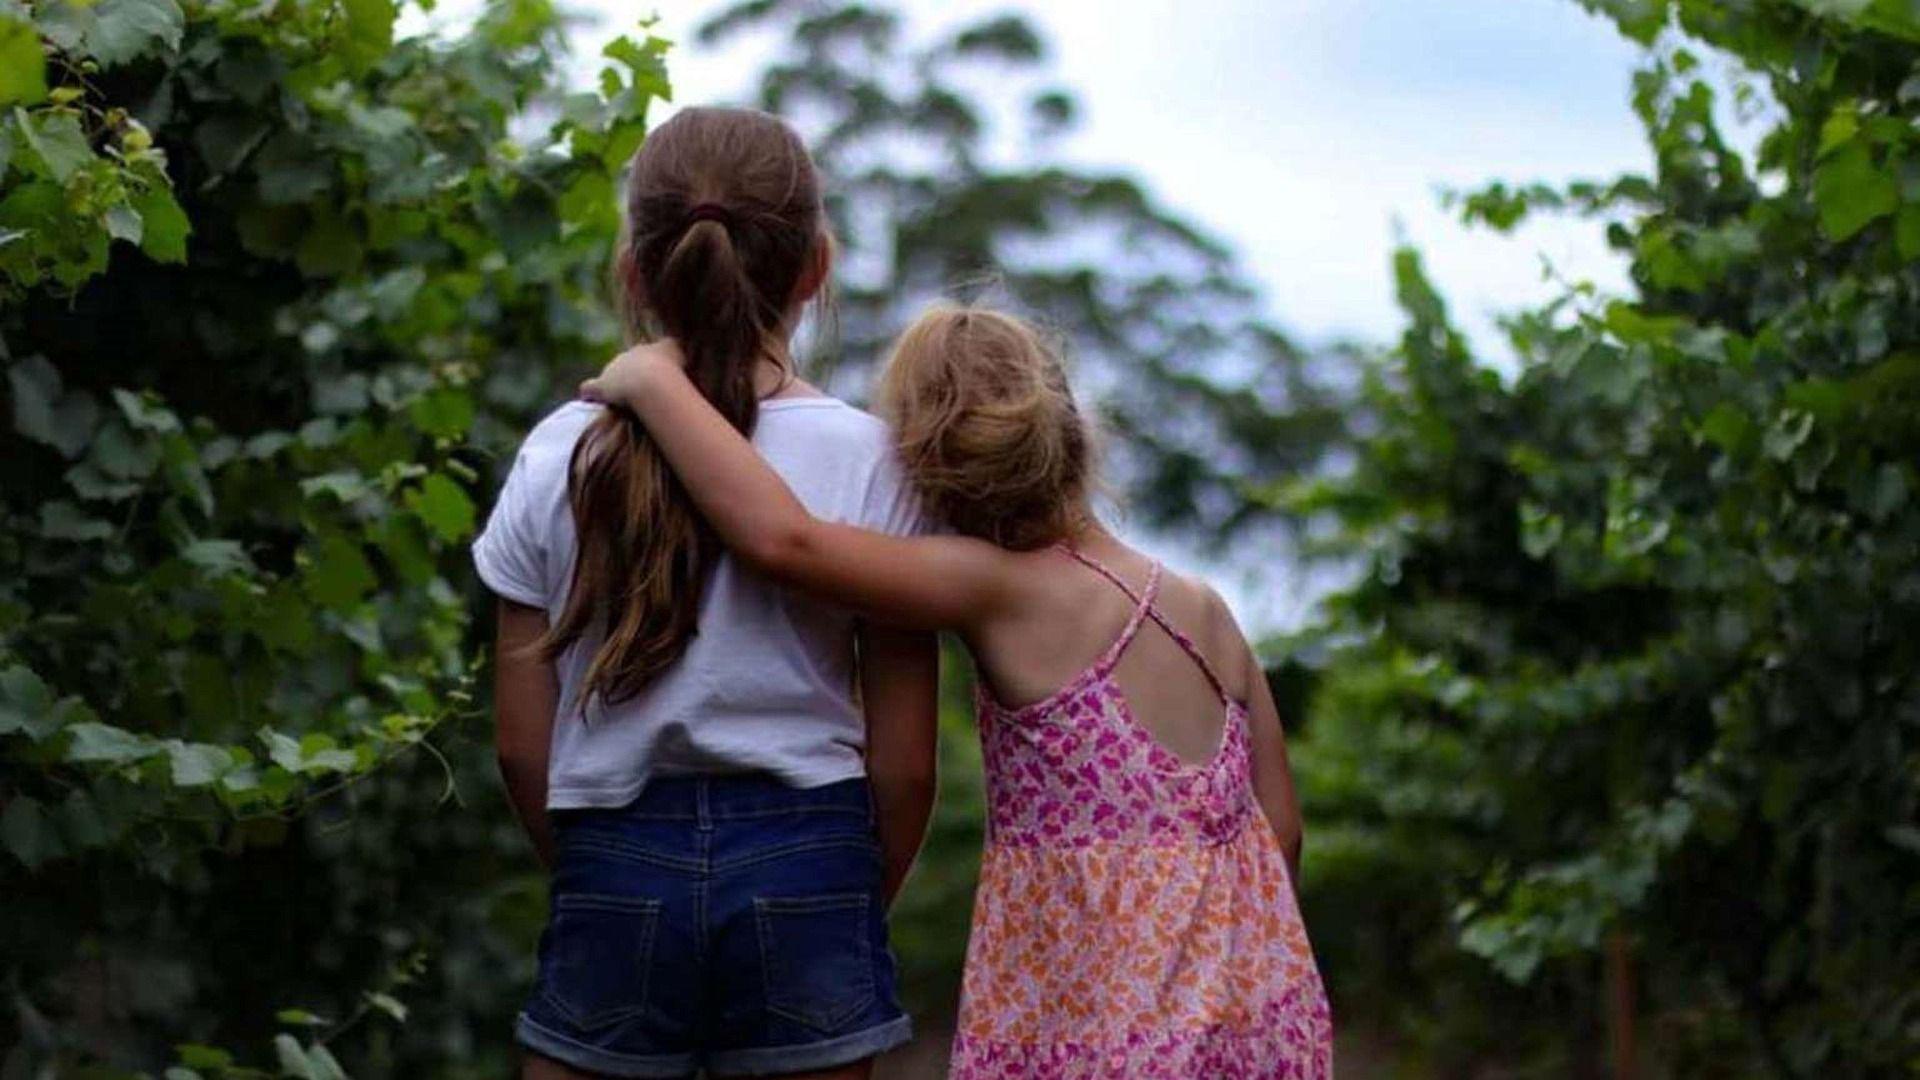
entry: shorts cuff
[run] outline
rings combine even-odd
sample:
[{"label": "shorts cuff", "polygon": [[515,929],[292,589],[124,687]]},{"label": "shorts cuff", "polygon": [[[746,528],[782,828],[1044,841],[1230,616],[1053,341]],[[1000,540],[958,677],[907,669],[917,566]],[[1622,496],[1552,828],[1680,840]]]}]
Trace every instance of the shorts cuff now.
[{"label": "shorts cuff", "polygon": [[889,1021],[858,1032],[814,1043],[775,1047],[721,1051],[709,1055],[708,1071],[716,1076],[763,1075],[821,1070],[860,1061],[878,1055],[908,1042],[912,1036],[911,1019],[904,1014]]},{"label": "shorts cuff", "polygon": [[569,1066],[608,1076],[641,1080],[679,1080],[694,1075],[696,1065],[692,1054],[642,1055],[623,1054],[584,1044],[540,1025],[523,1012],[516,1021],[515,1038],[524,1048]]}]

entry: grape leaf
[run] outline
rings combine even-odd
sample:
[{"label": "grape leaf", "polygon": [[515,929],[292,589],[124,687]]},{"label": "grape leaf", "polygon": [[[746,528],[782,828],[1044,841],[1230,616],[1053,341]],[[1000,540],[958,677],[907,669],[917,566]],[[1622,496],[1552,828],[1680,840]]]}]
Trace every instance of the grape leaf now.
[{"label": "grape leaf", "polygon": [[[36,104],[46,97],[45,62],[41,42],[31,22],[11,17],[0,17],[0,106]],[[4,154],[0,154],[0,172],[4,172]]]},{"label": "grape leaf", "polygon": [[86,36],[85,47],[103,67],[111,67],[163,48],[169,51],[179,48],[186,19],[175,0],[100,0],[94,8],[95,20]]}]

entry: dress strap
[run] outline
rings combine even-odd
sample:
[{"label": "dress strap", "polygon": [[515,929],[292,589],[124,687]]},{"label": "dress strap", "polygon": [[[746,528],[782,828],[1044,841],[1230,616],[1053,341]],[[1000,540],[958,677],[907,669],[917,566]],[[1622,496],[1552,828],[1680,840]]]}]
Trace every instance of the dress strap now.
[{"label": "dress strap", "polygon": [[1162,575],[1162,565],[1157,560],[1151,564],[1148,581],[1144,590],[1138,593],[1121,577],[1101,562],[1069,545],[1059,544],[1059,549],[1105,577],[1138,605],[1121,636],[1101,662],[1103,667],[1112,667],[1141,627],[1143,616],[1152,618],[1189,657],[1197,666],[1223,702],[1231,704],[1233,699],[1211,665],[1189,636],[1182,631],[1168,619],[1155,603]]},{"label": "dress strap", "polygon": [[1144,589],[1138,593],[1112,570],[1096,559],[1068,545],[1060,544],[1058,549],[1109,580],[1124,594],[1135,602],[1135,608],[1124,628],[1095,666],[1102,671],[1110,670],[1119,660],[1153,610],[1153,598],[1157,596],[1162,574],[1162,566],[1157,562],[1151,563]]}]

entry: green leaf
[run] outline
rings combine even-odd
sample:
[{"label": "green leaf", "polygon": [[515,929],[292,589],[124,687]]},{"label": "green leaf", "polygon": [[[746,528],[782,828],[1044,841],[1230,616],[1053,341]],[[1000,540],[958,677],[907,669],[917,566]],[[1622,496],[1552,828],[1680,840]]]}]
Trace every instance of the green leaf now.
[{"label": "green leaf", "polygon": [[214,783],[232,764],[232,757],[225,748],[207,744],[192,744],[170,739],[165,746],[169,761],[171,782],[177,787],[186,788],[204,786]]},{"label": "green leaf", "polygon": [[85,38],[92,28],[95,18],[92,5],[84,0],[42,0],[34,9],[35,24],[40,33],[62,51],[71,54],[83,51]]},{"label": "green leaf", "polygon": [[299,740],[290,765],[276,756],[275,761],[291,772],[308,773],[349,772],[357,765],[358,760],[352,752],[340,749],[332,737],[324,733],[308,733]]},{"label": "green leaf", "polygon": [[1737,454],[1753,435],[1753,423],[1739,407],[1729,402],[1720,402],[1699,422],[1699,435],[1729,454]]},{"label": "green leaf", "polygon": [[111,67],[163,49],[169,51],[178,50],[185,27],[184,13],[174,0],[100,0],[94,7],[95,21],[86,39],[86,47],[103,67]]},{"label": "green leaf", "polygon": [[299,1027],[323,1027],[330,1021],[304,1008],[287,1008],[276,1011],[275,1018],[277,1022],[285,1025]]},{"label": "green leaf", "polygon": [[310,498],[322,495],[330,496],[343,504],[349,504],[373,491],[373,486],[366,477],[353,470],[338,470],[302,480],[299,485],[302,494]]},{"label": "green leaf", "polygon": [[93,398],[84,392],[63,393],[61,379],[57,370],[41,356],[31,356],[8,368],[8,378],[13,404],[13,428],[23,436],[53,447],[69,459],[76,457],[87,445],[98,422],[99,410]]},{"label": "green leaf", "polygon": [[37,742],[60,727],[60,720],[52,696],[43,682],[31,669],[17,665],[0,670],[0,735],[24,733]]},{"label": "green leaf", "polygon": [[1838,241],[1850,238],[1879,218],[1895,212],[1899,205],[1898,184],[1892,173],[1875,166],[1869,147],[1857,139],[1833,153],[1815,169],[1812,192],[1818,209],[1822,230],[1832,239]]},{"label": "green leaf", "polygon": [[303,273],[316,277],[337,276],[347,274],[359,266],[364,254],[358,231],[349,225],[346,219],[335,212],[328,211],[319,214],[302,237],[295,251],[296,264]]},{"label": "green leaf", "polygon": [[180,1044],[174,1048],[182,1065],[197,1069],[224,1069],[232,1064],[232,1055],[228,1051],[214,1047],[198,1044]]},{"label": "green leaf", "polygon": [[336,163],[328,159],[320,147],[292,132],[281,132],[268,140],[252,162],[262,202],[269,206],[293,206],[309,202],[330,189],[334,183]]},{"label": "green leaf", "polygon": [[42,504],[38,521],[40,534],[48,539],[78,542],[86,542],[110,539],[114,534],[114,527],[106,521],[86,516],[75,504],[61,499]]},{"label": "green leaf", "polygon": [[[37,104],[47,96],[44,53],[39,35],[29,20],[9,16],[0,16],[0,107]],[[4,163],[0,161],[0,173],[4,173]]]},{"label": "green leaf", "polygon": [[88,462],[106,476],[124,479],[142,479],[152,475],[161,461],[161,447],[154,438],[135,434],[125,423],[111,422],[101,427],[98,434],[90,444]]},{"label": "green leaf", "polygon": [[475,508],[471,500],[459,486],[442,474],[434,474],[427,477],[419,489],[408,493],[406,503],[435,534],[448,543],[457,543],[472,533],[475,523]]},{"label": "green leaf", "polygon": [[1763,447],[1767,455],[1777,461],[1786,462],[1805,443],[1812,431],[1814,418],[1811,413],[1796,409],[1785,409],[1767,431],[1763,441]]},{"label": "green leaf", "polygon": [[383,56],[391,46],[398,7],[389,0],[342,0],[342,9],[346,16],[344,24],[347,51],[351,63],[362,66],[369,66]]},{"label": "green leaf", "polygon": [[1920,203],[1911,203],[1902,207],[1896,219],[1895,230],[1897,252],[1901,260],[1908,263],[1920,261]]},{"label": "green leaf", "polygon": [[273,1043],[279,1069],[284,1076],[292,1077],[296,1080],[319,1080],[299,1043],[293,1036],[282,1033],[274,1038]]},{"label": "green leaf", "polygon": [[408,1009],[401,1001],[386,993],[370,991],[364,994],[364,998],[370,1007],[385,1014],[395,1021],[404,1023],[408,1015]]},{"label": "green leaf", "polygon": [[57,812],[60,833],[69,849],[75,851],[94,849],[104,846],[110,838],[109,830],[98,807],[85,791],[76,790],[69,793]]},{"label": "green leaf", "polygon": [[167,476],[174,490],[183,495],[202,517],[211,518],[214,508],[214,497],[205,470],[201,467],[198,454],[193,443],[182,436],[174,435],[165,440],[163,455]]},{"label": "green leaf", "polygon": [[154,260],[165,263],[182,263],[186,261],[187,251],[186,241],[192,230],[189,220],[169,189],[155,186],[134,196],[130,203],[143,220],[143,234],[140,241],[142,250]]},{"label": "green leaf", "polygon": [[80,167],[94,160],[95,156],[77,115],[64,111],[39,113],[31,117],[17,107],[14,115],[28,147],[47,175],[63,185]]},{"label": "green leaf", "polygon": [[150,740],[124,729],[96,722],[85,722],[69,726],[67,730],[71,740],[65,755],[68,761],[119,764],[140,760],[152,755],[156,749]]},{"label": "green leaf", "polygon": [[307,1054],[309,1065],[313,1075],[322,1080],[348,1080],[344,1070],[325,1045],[315,1042],[308,1047]]},{"label": "green leaf", "polygon": [[138,394],[122,389],[113,389],[112,397],[123,415],[133,428],[158,434],[170,434],[182,430],[177,416],[156,398],[151,395]]},{"label": "green leaf", "polygon": [[191,542],[181,550],[181,557],[210,578],[232,576],[245,577],[254,574],[256,567],[243,546],[236,541],[220,539],[202,539]]},{"label": "green leaf", "polygon": [[439,387],[421,396],[409,406],[409,416],[422,431],[437,438],[455,439],[464,435],[471,427],[474,417],[474,405],[472,397],[465,389],[454,387]]},{"label": "green leaf", "polygon": [[1833,150],[1853,140],[1859,132],[1859,115],[1854,105],[1849,102],[1834,111],[1822,126],[1820,142],[1817,151],[1817,156],[1825,156]]},{"label": "green leaf", "polygon": [[308,553],[303,575],[304,589],[314,602],[328,608],[343,609],[355,604],[378,584],[378,579],[358,544],[343,536],[336,534],[327,537]]},{"label": "green leaf", "polygon": [[1623,34],[1643,45],[1651,44],[1657,37],[1666,22],[1669,0],[1578,0],[1583,7],[1613,19]]},{"label": "green leaf", "polygon": [[0,811],[0,843],[30,871],[65,853],[50,819],[36,799],[23,795],[16,795],[9,799],[4,811]]},{"label": "green leaf", "polygon": [[139,244],[143,231],[143,221],[139,212],[128,205],[113,206],[105,214],[105,224],[110,235],[115,239],[135,244]]}]

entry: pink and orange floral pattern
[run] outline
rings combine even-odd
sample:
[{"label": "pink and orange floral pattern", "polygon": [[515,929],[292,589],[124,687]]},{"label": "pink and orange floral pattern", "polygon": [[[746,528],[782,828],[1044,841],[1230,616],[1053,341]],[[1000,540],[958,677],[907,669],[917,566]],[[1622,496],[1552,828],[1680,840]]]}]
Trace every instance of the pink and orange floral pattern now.
[{"label": "pink and orange floral pattern", "polygon": [[[1122,635],[1095,666],[1043,701],[1018,709],[1003,708],[982,689],[978,707],[988,784],[989,830],[972,927],[951,1075],[958,1080],[1194,1080],[1316,1080],[1331,1076],[1331,1017],[1281,849],[1254,799],[1246,709],[1221,691],[1227,722],[1215,757],[1200,766],[1183,763],[1139,724],[1113,677],[1114,667],[1146,617],[1155,619],[1220,687],[1201,654],[1153,605],[1161,570],[1156,564]],[[1079,552],[1068,552],[1131,593],[1123,581]]]}]

